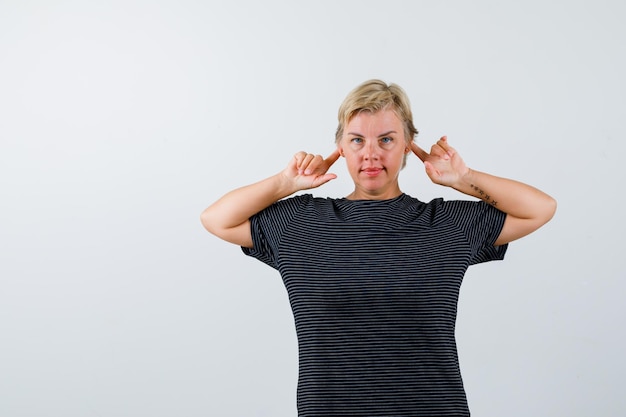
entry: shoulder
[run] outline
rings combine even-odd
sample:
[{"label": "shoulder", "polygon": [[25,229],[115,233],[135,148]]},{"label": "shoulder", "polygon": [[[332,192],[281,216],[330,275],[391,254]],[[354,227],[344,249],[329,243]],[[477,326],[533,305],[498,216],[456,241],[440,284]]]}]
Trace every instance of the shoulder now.
[{"label": "shoulder", "polygon": [[421,215],[430,218],[432,223],[451,222],[461,225],[466,226],[470,223],[474,223],[478,219],[494,219],[504,216],[502,212],[482,201],[476,200],[446,200],[442,198],[437,198],[425,203],[412,198],[407,204],[407,211],[419,211]]},{"label": "shoulder", "polygon": [[311,194],[302,194],[288,197],[275,202],[266,209],[276,209],[292,207],[298,207],[311,204],[311,203],[314,198]]},{"label": "shoulder", "polygon": [[493,206],[481,200],[474,201],[470,200],[450,200],[448,201],[442,200],[440,204],[441,209],[451,214],[463,216],[468,216],[496,215],[502,212]]},{"label": "shoulder", "polygon": [[498,235],[502,229],[507,215],[493,206],[483,201],[459,200],[441,201],[440,217],[445,219],[459,229],[464,231],[468,236],[480,235],[491,243],[496,240],[492,237]]},{"label": "shoulder", "polygon": [[290,217],[295,216],[306,211],[315,210],[316,207],[323,207],[332,204],[324,198],[316,197],[310,194],[301,194],[282,199],[274,203],[257,214],[256,216],[271,218],[282,217]]}]

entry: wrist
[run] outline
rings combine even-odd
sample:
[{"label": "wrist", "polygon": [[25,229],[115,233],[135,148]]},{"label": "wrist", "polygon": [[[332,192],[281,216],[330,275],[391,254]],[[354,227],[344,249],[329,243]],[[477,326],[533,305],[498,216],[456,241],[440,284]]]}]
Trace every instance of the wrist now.
[{"label": "wrist", "polygon": [[300,190],[297,185],[294,179],[285,174],[285,172],[280,172],[274,176],[273,186],[276,192],[280,197],[278,198],[283,198],[292,194]]},{"label": "wrist", "polygon": [[458,177],[457,183],[451,187],[462,192],[466,192],[470,189],[473,188],[476,181],[476,172],[467,166],[466,172]]}]

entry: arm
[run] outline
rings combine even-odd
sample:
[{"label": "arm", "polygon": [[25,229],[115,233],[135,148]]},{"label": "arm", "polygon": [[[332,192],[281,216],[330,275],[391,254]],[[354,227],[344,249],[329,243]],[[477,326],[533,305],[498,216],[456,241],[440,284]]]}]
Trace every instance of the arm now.
[{"label": "arm", "polygon": [[445,135],[431,149],[430,155],[413,143],[412,148],[413,152],[424,162],[427,174],[435,183],[451,187],[463,193],[480,199],[508,214],[502,230],[494,245],[502,245],[532,233],[550,220],[556,211],[556,202],[552,197],[529,185],[509,179],[499,177],[468,168],[454,148],[450,147],[447,142]]},{"label": "arm", "polygon": [[209,232],[226,241],[245,247],[252,248],[253,244],[250,228],[250,217],[266,208],[275,202],[298,191],[317,187],[335,178],[335,174],[327,173],[328,169],[339,158],[339,153],[336,149],[326,160],[320,156],[300,152],[295,155],[283,171],[259,182],[239,188],[228,193],[204,210],[200,217],[203,225]]}]

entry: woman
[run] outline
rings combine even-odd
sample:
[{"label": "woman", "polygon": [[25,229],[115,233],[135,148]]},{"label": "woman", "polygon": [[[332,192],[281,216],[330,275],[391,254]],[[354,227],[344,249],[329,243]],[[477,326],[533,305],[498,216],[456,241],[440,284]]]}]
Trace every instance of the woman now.
[{"label": "woman", "polygon": [[[470,415],[461,379],[454,334],[459,289],[465,272],[471,264],[503,259],[508,243],[534,231],[551,219],[556,209],[555,199],[528,185],[470,169],[443,136],[427,153],[413,141],[416,132],[408,99],[401,87],[372,79],[352,90],[340,108],[335,150],[328,157],[298,152],[281,173],[228,193],[204,211],[200,219],[207,230],[225,240],[241,246],[244,252],[278,269],[286,286],[294,315],[299,347],[298,411],[300,416],[466,416]],[[401,192],[397,178],[411,152],[422,160],[430,180],[479,199],[475,201],[444,201],[440,198],[426,204]],[[315,188],[337,177],[327,171],[341,157],[345,158],[355,188],[345,199],[315,198],[308,194],[285,198],[298,191]]]}]

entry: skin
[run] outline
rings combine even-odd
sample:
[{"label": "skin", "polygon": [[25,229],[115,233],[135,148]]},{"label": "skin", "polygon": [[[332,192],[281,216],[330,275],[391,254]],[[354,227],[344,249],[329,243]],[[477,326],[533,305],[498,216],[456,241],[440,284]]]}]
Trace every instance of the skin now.
[{"label": "skin", "polygon": [[326,157],[303,152],[296,153],[283,171],[259,182],[229,192],[205,210],[201,216],[201,221],[207,230],[226,241],[245,247],[253,247],[249,218],[279,200],[299,191],[318,187],[337,177],[327,171],[342,155],[346,160],[348,170],[354,182],[354,190],[347,199],[389,199],[401,195],[398,179],[405,153],[413,152],[423,163],[426,173],[434,183],[453,188],[463,193],[483,200],[507,214],[503,228],[495,244],[501,245],[520,238],[536,230],[552,218],[556,209],[556,202],[552,197],[533,187],[517,181],[495,176],[469,168],[455,149],[448,144],[447,137],[443,136],[426,152],[411,140],[406,140],[401,122],[392,110],[384,110],[374,113],[363,112],[355,116],[347,123],[343,136],[332,153]]},{"label": "skin", "polygon": [[338,145],[339,152],[346,160],[347,167],[356,188],[347,198],[352,199],[375,199],[379,200],[395,198],[402,193],[398,184],[398,179],[404,157],[411,150],[405,137],[402,122],[392,110],[383,110],[375,113],[362,112],[353,117],[346,125],[344,134]]}]

